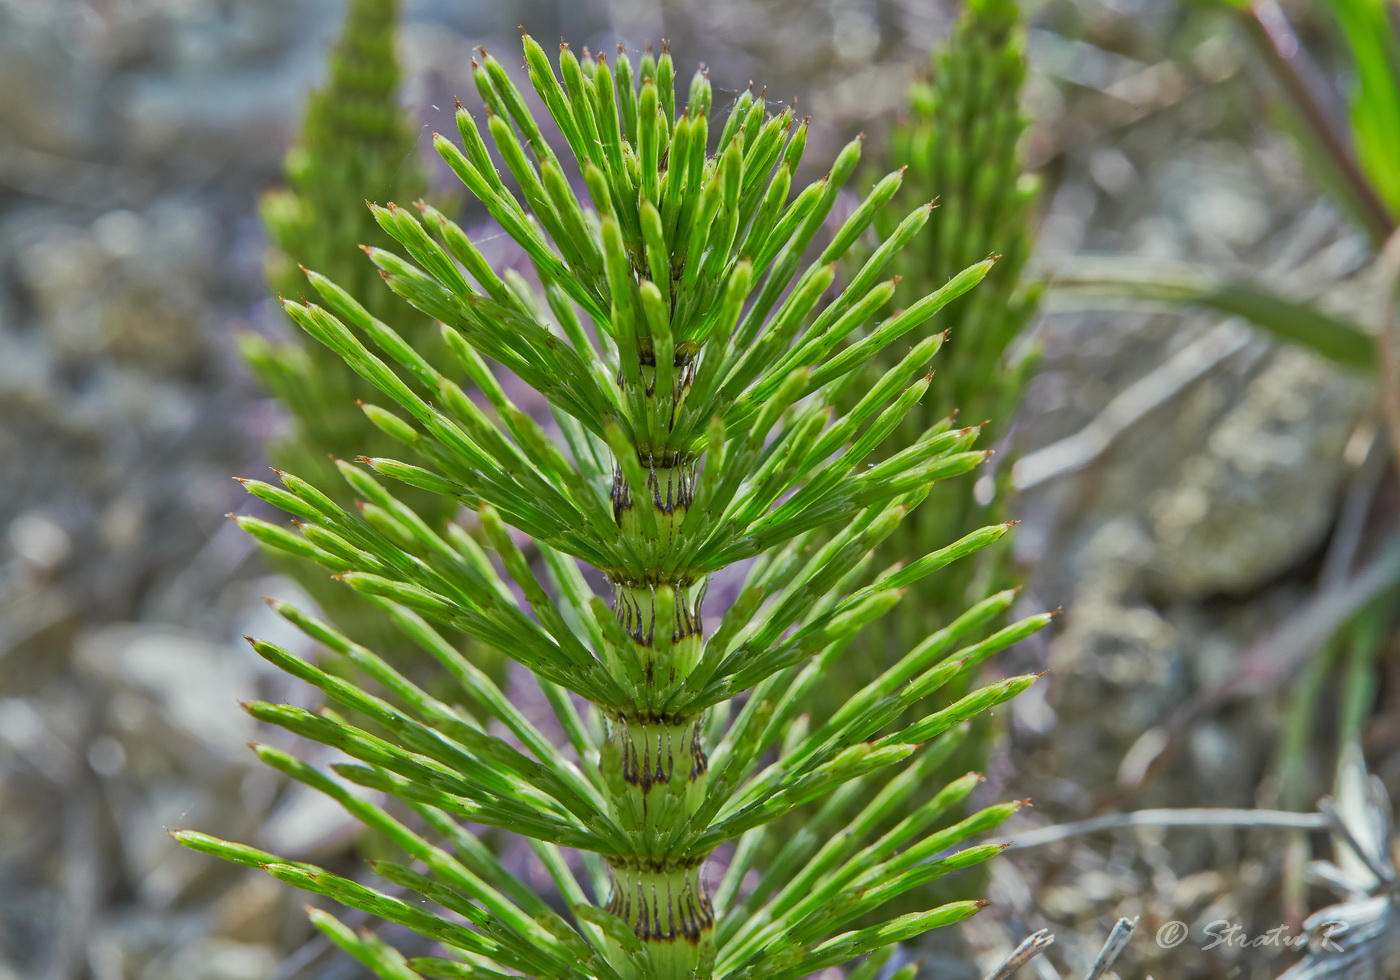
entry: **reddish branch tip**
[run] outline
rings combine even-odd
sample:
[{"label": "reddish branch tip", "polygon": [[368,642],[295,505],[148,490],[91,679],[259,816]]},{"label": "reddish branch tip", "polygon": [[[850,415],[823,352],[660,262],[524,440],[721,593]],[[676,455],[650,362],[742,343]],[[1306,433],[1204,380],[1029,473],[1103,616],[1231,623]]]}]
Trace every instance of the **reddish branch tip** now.
[{"label": "reddish branch tip", "polygon": [[662,50],[663,54],[671,54],[671,42],[667,39],[662,39]]},{"label": "reddish branch tip", "polygon": [[246,487],[249,481],[245,478],[237,477],[233,477],[233,479]]},{"label": "reddish branch tip", "polygon": [[250,644],[254,644],[256,642],[252,636],[246,634],[242,634],[242,638]]},{"label": "reddish branch tip", "polygon": [[278,600],[273,597],[269,596],[264,596],[263,599],[264,603],[271,607],[275,607],[278,603]]},{"label": "reddish branch tip", "polygon": [[[458,110],[463,109],[463,105],[458,98],[454,97],[453,101],[454,103],[454,107]],[[436,138],[439,134],[433,132],[433,136]]]}]

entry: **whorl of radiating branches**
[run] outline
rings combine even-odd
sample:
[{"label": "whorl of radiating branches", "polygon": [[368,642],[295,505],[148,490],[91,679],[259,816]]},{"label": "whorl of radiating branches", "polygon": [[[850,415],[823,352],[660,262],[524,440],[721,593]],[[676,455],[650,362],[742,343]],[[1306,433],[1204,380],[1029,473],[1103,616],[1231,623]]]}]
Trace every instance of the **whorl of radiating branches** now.
[{"label": "whorl of radiating branches", "polygon": [[[252,715],[348,754],[331,776],[276,748],[257,750],[268,763],[330,795],[401,847],[405,860],[375,866],[388,885],[371,886],[244,846],[183,832],[180,839],[437,940],[446,955],[407,962],[378,939],[357,937],[322,912],[315,919],[331,938],[387,977],[800,978],[974,913],[983,903],[962,902],[843,932],[896,895],[994,855],[1002,845],[969,843],[1013,812],[1017,803],[952,817],[978,780],[973,773],[935,790],[925,782],[971,718],[1029,686],[1029,675],[990,685],[932,713],[911,709],[1047,621],[1039,616],[990,632],[1012,594],[993,594],[929,635],[825,717],[804,714],[851,640],[926,575],[1002,537],[1005,526],[986,527],[902,566],[871,570],[872,553],[937,481],[977,466],[976,431],[936,420],[874,466],[865,461],[920,403],[940,338],[904,339],[989,272],[985,259],[895,311],[892,260],[928,221],[930,206],[918,205],[841,284],[836,265],[900,188],[900,173],[883,178],[839,227],[825,228],[837,196],[858,166],[860,140],[846,146],[826,176],[792,193],[807,124],[746,94],[719,120],[703,71],[678,105],[671,55],[582,59],[564,45],[556,69],[527,36],[527,73],[553,124],[547,135],[501,63],[483,52],[474,74],[486,113],[457,112],[460,141],[434,136],[441,157],[530,260],[538,284],[492,269],[461,227],[433,207],[372,206],[374,216],[398,247],[366,249],[392,291],[441,324],[442,354],[429,356],[324,275],[308,273],[320,303],[287,303],[289,314],[383,394],[367,415],[411,451],[412,462],[375,456],[339,466],[364,505],[350,511],[298,476],[246,486],[297,519],[298,530],[247,517],[240,523],[264,542],[317,561],[385,611],[483,707],[476,718],[418,688],[372,652],[289,607],[278,611],[375,681],[371,692],[260,640],[257,652],[319,688],[348,716],[255,702]],[[429,627],[430,619],[503,651],[536,675],[568,744],[555,745]],[[474,837],[473,824],[523,835],[560,892],[557,907],[529,890]],[[380,478],[450,498],[477,514],[479,537],[422,521]],[[701,607],[710,574],[752,558],[740,597],[719,617]],[[834,829],[763,846],[775,818],[820,800],[814,823]],[[505,373],[544,396],[553,412],[552,431],[511,401]],[[738,844],[713,894],[706,859],[729,841]],[[902,354],[871,384],[864,368],[897,345]],[[395,816],[351,786],[396,799]],[[608,583],[595,595],[585,564]],[[560,848],[585,852],[576,867]]]}]

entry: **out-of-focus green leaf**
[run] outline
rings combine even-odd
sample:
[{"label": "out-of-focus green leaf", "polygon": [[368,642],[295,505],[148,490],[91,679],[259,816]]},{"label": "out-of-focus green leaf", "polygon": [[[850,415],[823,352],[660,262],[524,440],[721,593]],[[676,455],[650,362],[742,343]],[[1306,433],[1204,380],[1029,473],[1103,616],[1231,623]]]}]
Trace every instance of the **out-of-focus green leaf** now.
[{"label": "out-of-focus green leaf", "polygon": [[1332,316],[1305,302],[1285,297],[1257,284],[1217,276],[1206,270],[1193,265],[1126,258],[1074,257],[1052,276],[1046,299],[1052,309],[1083,309],[1106,305],[1190,306],[1239,317],[1285,342],[1302,346],[1346,368],[1374,371],[1378,365],[1374,338],[1356,322]]},{"label": "out-of-focus green leaf", "polygon": [[1356,153],[1362,167],[1391,209],[1400,210],[1400,41],[1390,17],[1387,0],[1331,0],[1325,6],[1336,18],[1351,53],[1355,74],[1350,101],[1350,112]]}]

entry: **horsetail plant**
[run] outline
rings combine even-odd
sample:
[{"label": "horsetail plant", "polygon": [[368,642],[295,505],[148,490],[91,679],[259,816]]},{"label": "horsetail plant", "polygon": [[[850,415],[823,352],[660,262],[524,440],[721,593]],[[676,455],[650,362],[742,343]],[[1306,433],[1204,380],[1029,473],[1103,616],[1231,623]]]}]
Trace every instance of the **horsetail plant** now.
[{"label": "horsetail plant", "polygon": [[[1023,173],[1018,144],[1027,124],[1019,104],[1027,67],[1022,13],[1015,0],[968,0],[952,36],[933,52],[930,76],[912,85],[908,115],[890,128],[888,157],[908,165],[893,203],[906,209],[939,194],[938,220],[895,258],[893,265],[902,278],[895,299],[912,302],[979,258],[1000,251],[1000,260],[974,292],[910,335],[916,341],[947,331],[927,394],[901,421],[880,451],[899,452],[931,425],[952,413],[982,426],[981,441],[994,445],[1004,440],[1034,358],[1013,349],[1034,314],[1039,288],[1020,279],[1032,245],[1031,218],[1037,195],[1035,179]],[[841,675],[855,684],[865,663],[887,664],[986,592],[1013,587],[1008,547],[987,548],[976,559],[975,571],[932,575],[911,586],[911,594],[889,615],[884,628],[859,637]],[[1010,468],[1004,454],[995,475],[984,478],[990,493],[978,499],[970,480],[938,484],[886,540],[876,555],[881,563],[912,559],[989,523],[1009,520]],[[993,738],[990,725],[980,723],[940,775],[985,766]],[[874,358],[866,373],[873,380],[896,365],[899,351],[887,348]],[[970,675],[946,687],[939,696],[947,704],[966,693],[977,678]],[[825,709],[840,703],[840,684],[820,699]],[[888,232],[894,224],[886,217],[875,228]],[[978,882],[959,881],[958,890],[980,887]]]},{"label": "horsetail plant", "polygon": [[[939,194],[939,221],[898,258],[905,298],[912,299],[991,252],[1001,258],[977,291],[947,311],[938,326],[950,336],[925,400],[903,422],[891,443],[897,449],[933,421],[955,410],[963,420],[983,424],[982,441],[993,446],[1004,438],[1035,359],[1016,347],[1034,313],[1040,286],[1021,281],[1032,244],[1031,219],[1037,201],[1038,181],[1023,172],[1019,143],[1028,123],[1019,103],[1027,70],[1023,15],[1016,0],[968,0],[952,37],[934,52],[931,76],[911,87],[909,116],[891,129],[890,159],[909,163],[896,203],[907,205]],[[1004,459],[989,493],[979,502],[966,482],[944,484],[892,535],[886,550],[890,560],[922,553],[931,545],[966,533],[986,522],[1008,520],[1009,466]],[[985,552],[980,576],[934,576],[917,587],[917,600],[902,604],[895,634],[908,644],[988,587],[1008,585],[1007,548]],[[891,351],[876,359],[877,370],[891,367]]]},{"label": "horsetail plant", "polygon": [[[524,38],[529,78],[582,176],[574,182],[503,65],[483,51],[474,71],[498,165],[471,112],[458,108],[459,142],[434,136],[441,157],[529,258],[540,287],[490,267],[461,228],[434,208],[372,207],[399,250],[366,249],[393,292],[441,323],[443,355],[433,361],[326,276],[308,273],[321,303],[287,303],[289,314],[384,394],[371,417],[413,451],[413,462],[377,457],[337,465],[376,517],[371,521],[295,475],[247,488],[293,515],[302,533],[245,517],[254,535],[322,564],[392,618],[482,706],[478,717],[427,694],[370,650],[282,602],[273,606],[306,634],[358,665],[375,690],[341,680],[272,643],[252,640],[261,656],[320,689],[337,707],[317,713],[286,705],[251,703],[251,714],[353,759],[326,772],[276,747],[256,747],[270,765],[330,796],[404,852],[373,867],[383,883],[369,884],[244,845],[179,830],[178,840],[404,927],[438,944],[438,955],[413,958],[316,910],[314,924],[381,977],[797,978],[868,955],[851,976],[874,977],[895,943],[974,914],[984,902],[958,902],[853,929],[845,927],[914,887],[990,858],[1004,845],[973,842],[1018,808],[1014,802],[951,818],[979,777],[930,788],[926,777],[953,748],[967,720],[1028,688],[1034,676],[1011,677],[907,722],[908,709],[1048,620],[1040,615],[995,632],[987,626],[1012,600],[995,593],[939,628],[823,718],[803,714],[851,642],[926,575],[1001,538],[1005,526],[983,528],[905,565],[871,571],[872,553],[936,481],[965,473],[984,459],[973,431],[940,420],[873,467],[864,462],[923,397],[938,336],[913,344],[849,410],[837,410],[869,363],[979,281],[993,265],[986,259],[893,313],[890,261],[928,220],[929,206],[914,209],[848,281],[835,285],[836,263],[888,201],[900,177],[883,180],[840,227],[822,234],[836,198],[857,168],[861,141],[845,146],[827,176],[791,193],[808,125],[743,95],[723,121],[714,118],[710,81],[698,72],[680,109],[671,55],[583,59],[562,45],[556,73],[540,46]],[[501,649],[534,674],[561,733],[552,739],[440,637],[434,622]],[[380,478],[439,494],[473,511],[488,550],[456,524],[436,529],[400,501]],[[526,841],[558,895],[539,896],[474,835],[480,826],[506,829]],[[815,801],[837,834],[793,834],[771,849],[766,838],[777,817]],[[711,577],[746,562],[742,589],[711,630],[702,605]],[[557,437],[510,397],[522,385],[547,399]]]},{"label": "horsetail plant", "polygon": [[[377,197],[416,200],[428,184],[417,154],[415,128],[399,102],[401,73],[395,51],[400,0],[350,0],[339,40],[330,54],[328,83],[310,96],[299,141],[287,154],[283,168],[289,187],[266,193],[259,210],[272,245],[265,264],[268,283],[277,296],[301,295],[306,281],[300,267],[316,268],[366,301],[368,311],[416,344],[437,341],[433,322],[379,286],[373,266],[365,261],[359,245],[391,243],[362,203]],[[389,451],[395,443],[380,432],[356,401],[373,398],[374,387],[359,377],[333,351],[305,338],[277,343],[250,331],[239,338],[240,349],[258,382],[280,402],[290,418],[292,432],[268,448],[271,464],[322,484],[340,483],[330,458]],[[307,590],[333,621],[364,639],[386,643],[397,635],[382,617],[327,580],[315,566],[300,560],[283,560],[277,564]],[[456,512],[455,501],[415,491],[406,500],[432,522],[446,521]],[[500,657],[478,648],[474,658],[499,675]]]},{"label": "horsetail plant", "polygon": [[[267,282],[276,296],[299,296],[306,288],[299,266],[317,269],[363,299],[368,311],[416,343],[436,334],[431,321],[378,286],[374,271],[358,248],[365,243],[387,245],[390,241],[363,206],[367,199],[414,200],[426,191],[426,178],[417,157],[415,128],[399,103],[401,72],[395,55],[399,0],[350,0],[339,40],[330,55],[328,83],[309,98],[300,138],[284,159],[284,173],[289,186],[265,194],[259,212],[272,245],[266,263]],[[293,427],[292,437],[272,448],[273,463],[303,475],[336,479],[326,454],[350,457],[385,439],[356,406],[356,398],[372,398],[373,387],[358,377],[335,353],[314,342],[271,342],[257,333],[240,336],[241,351],[259,382],[287,408]]]}]

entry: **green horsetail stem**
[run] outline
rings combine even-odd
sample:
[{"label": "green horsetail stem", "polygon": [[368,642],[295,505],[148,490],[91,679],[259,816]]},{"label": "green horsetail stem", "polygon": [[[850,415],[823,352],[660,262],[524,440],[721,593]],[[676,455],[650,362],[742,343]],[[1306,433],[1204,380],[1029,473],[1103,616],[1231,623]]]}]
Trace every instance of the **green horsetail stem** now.
[{"label": "green horsetail stem", "polygon": [[[287,313],[376,392],[359,407],[365,423],[411,453],[411,461],[376,455],[333,462],[355,506],[290,473],[244,486],[293,517],[292,526],[240,515],[239,525],[269,546],[317,563],[441,667],[448,683],[426,686],[379,651],[280,601],[273,609],[356,671],[349,675],[257,638],[256,653],[325,696],[323,710],[251,702],[252,717],[333,749],[345,760],[321,769],[278,748],[255,748],[266,764],[336,801],[400,853],[372,867],[386,888],[188,831],[176,839],[433,939],[448,955],[409,960],[373,935],[356,935],[323,910],[312,921],[332,942],[382,977],[522,977],[684,980],[797,977],[869,955],[853,976],[867,976],[890,945],[974,914],[984,903],[962,901],[867,925],[887,901],[997,854],[1000,843],[977,842],[1020,804],[957,814],[978,776],[927,787],[977,717],[1025,689],[1035,677],[1009,678],[938,705],[924,700],[1049,621],[1044,616],[993,629],[1014,594],[1004,591],[940,622],[887,670],[868,670],[829,714],[812,714],[846,664],[851,644],[931,574],[1002,538],[1009,524],[970,531],[899,566],[880,566],[875,556],[937,482],[977,467],[979,427],[954,428],[945,412],[872,466],[873,454],[919,417],[943,336],[927,333],[905,349],[891,347],[963,298],[993,267],[985,256],[898,308],[899,283],[884,274],[931,217],[919,203],[849,279],[840,262],[898,194],[903,172],[880,178],[838,227],[827,228],[836,201],[858,170],[862,141],[848,143],[829,172],[803,190],[791,188],[808,127],[749,92],[720,120],[703,70],[679,106],[671,52],[581,58],[563,45],[557,69],[528,35],[523,42],[530,81],[554,124],[543,128],[503,64],[482,50],[473,65],[484,118],[458,107],[459,141],[433,137],[446,164],[522,249],[539,281],[491,269],[468,233],[437,210],[383,203],[366,212],[396,246],[364,249],[389,291],[441,325],[427,345],[371,311],[368,298],[315,271],[306,273],[320,301],[286,302]],[[508,655],[532,673],[565,738],[558,746],[432,623]],[[559,894],[546,899],[514,874],[475,835],[481,825],[523,837]],[[753,558],[730,609],[706,608],[713,573]],[[548,403],[549,424],[517,407],[507,393],[518,381]],[[395,484],[457,511],[455,521],[430,520]],[[809,831],[784,837],[780,818],[800,807],[816,808]],[[732,842],[735,851],[716,892],[714,853]]]}]

